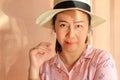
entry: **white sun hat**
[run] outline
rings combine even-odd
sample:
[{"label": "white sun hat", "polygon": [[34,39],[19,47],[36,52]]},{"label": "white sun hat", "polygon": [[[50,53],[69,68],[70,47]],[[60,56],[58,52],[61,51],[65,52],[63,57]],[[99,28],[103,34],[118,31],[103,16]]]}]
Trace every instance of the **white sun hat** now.
[{"label": "white sun hat", "polygon": [[36,23],[37,24],[38,24],[44,27],[52,28],[53,27],[52,22],[52,18],[57,14],[63,11],[70,10],[74,10],[75,9],[80,10],[90,15],[91,17],[91,27],[95,27],[103,23],[104,21],[105,23],[105,19],[99,16],[98,16],[91,12],[91,9],[90,0],[54,0],[54,8],[43,13],[37,18]]}]

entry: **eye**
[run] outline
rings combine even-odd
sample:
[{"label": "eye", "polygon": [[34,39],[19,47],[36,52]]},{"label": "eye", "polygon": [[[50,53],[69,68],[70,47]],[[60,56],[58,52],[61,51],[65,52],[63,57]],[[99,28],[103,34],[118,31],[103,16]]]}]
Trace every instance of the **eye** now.
[{"label": "eye", "polygon": [[65,22],[62,22],[58,25],[62,28],[66,28],[70,25],[69,24]]},{"label": "eye", "polygon": [[66,27],[66,24],[60,24],[60,27]]},{"label": "eye", "polygon": [[76,27],[78,28],[83,27],[81,24],[77,24]]}]

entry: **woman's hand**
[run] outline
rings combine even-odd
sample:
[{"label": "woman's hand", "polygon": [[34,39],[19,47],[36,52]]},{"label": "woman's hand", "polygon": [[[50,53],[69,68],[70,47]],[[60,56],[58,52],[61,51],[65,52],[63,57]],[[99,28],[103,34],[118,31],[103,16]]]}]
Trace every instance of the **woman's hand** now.
[{"label": "woman's hand", "polygon": [[[52,50],[51,47],[51,43],[47,42],[41,42],[41,43],[37,45],[37,46],[33,48],[29,51],[30,59],[30,78],[34,78],[38,78],[40,65],[45,61],[48,60],[51,55]],[[34,80],[35,79],[33,79],[33,80]]]}]

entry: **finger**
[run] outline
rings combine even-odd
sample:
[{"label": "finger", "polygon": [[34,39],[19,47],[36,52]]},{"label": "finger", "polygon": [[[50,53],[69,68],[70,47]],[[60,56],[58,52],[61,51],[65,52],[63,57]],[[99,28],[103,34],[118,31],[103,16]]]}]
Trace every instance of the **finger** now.
[{"label": "finger", "polygon": [[37,49],[38,48],[34,47],[30,49],[29,52],[30,54],[34,52],[36,52]]},{"label": "finger", "polygon": [[43,47],[50,47],[51,45],[51,43],[49,42],[42,42],[40,43],[35,47],[38,48],[42,46]]},{"label": "finger", "polygon": [[30,49],[29,54],[30,52],[30,56],[38,54],[38,55],[42,55],[51,53],[51,48],[48,48],[41,46],[39,48],[33,47],[35,48]]},{"label": "finger", "polygon": [[44,43],[40,43],[40,44],[36,46],[36,49],[42,50],[40,49],[50,52],[48,51],[52,51],[51,43],[47,42],[42,42]]},{"label": "finger", "polygon": [[[36,47],[34,47],[29,50],[30,56],[32,56],[32,55],[36,55],[37,53],[38,55],[45,55],[45,54],[48,54],[51,53],[52,50],[50,46],[51,46],[51,43],[50,42],[43,42],[39,44]],[[39,53],[39,54],[38,53]]]},{"label": "finger", "polygon": [[45,52],[38,52],[38,55],[45,55],[47,53]]},{"label": "finger", "polygon": [[51,48],[49,49],[50,48],[40,47],[42,48],[38,48],[38,53],[42,55],[44,54],[48,54],[51,53]]}]

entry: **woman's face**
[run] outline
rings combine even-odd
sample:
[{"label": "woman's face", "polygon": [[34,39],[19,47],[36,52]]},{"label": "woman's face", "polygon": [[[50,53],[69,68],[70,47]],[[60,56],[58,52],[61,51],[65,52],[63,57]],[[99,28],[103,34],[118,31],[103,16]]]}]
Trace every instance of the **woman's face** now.
[{"label": "woman's face", "polygon": [[75,51],[79,51],[84,45],[85,47],[85,41],[88,34],[88,30],[89,26],[88,23],[89,25],[88,19],[88,15],[85,13],[79,10],[68,10],[70,11],[65,11],[58,14],[55,22],[55,30],[58,42],[59,42],[62,48],[62,51],[72,52]]}]

